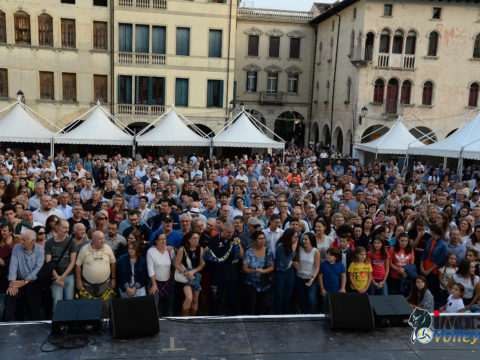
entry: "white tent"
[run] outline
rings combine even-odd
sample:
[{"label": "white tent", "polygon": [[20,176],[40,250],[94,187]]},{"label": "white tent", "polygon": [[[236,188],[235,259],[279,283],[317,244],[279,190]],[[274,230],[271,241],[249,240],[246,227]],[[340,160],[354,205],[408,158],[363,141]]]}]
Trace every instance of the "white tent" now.
[{"label": "white tent", "polygon": [[[39,115],[29,108],[20,101],[17,101],[1,111],[2,112],[9,111],[0,120],[0,141],[9,142],[20,142],[43,143],[50,143],[54,133],[44,127],[33,114]],[[42,118],[54,126],[55,126],[44,118]]]},{"label": "white tent", "polygon": [[103,145],[133,145],[133,136],[127,132],[125,126],[98,103],[75,121],[79,121],[89,114],[85,121],[69,132],[64,131],[73,125],[69,125],[57,134],[54,139],[54,143],[65,144]]},{"label": "white tent", "polygon": [[452,134],[443,140],[423,147],[411,146],[408,154],[456,158],[480,159],[480,113],[473,120],[465,124]]},{"label": "white tent", "polygon": [[[138,146],[210,146],[211,140],[200,130],[196,126],[183,116],[176,113],[173,106],[170,110],[161,116],[137,135],[136,139]],[[202,137],[189,128],[180,118],[180,117],[200,133],[205,136]],[[146,133],[147,130],[153,126],[155,126],[152,130]]]},{"label": "white tent", "polygon": [[276,141],[268,137],[265,133],[260,130],[262,127],[266,129],[274,135],[275,135],[272,131],[262,124],[251,115],[242,109],[242,111],[240,112],[227,122],[223,128],[213,137],[213,146],[222,147],[242,147],[257,148],[280,149],[284,149],[286,143]]},{"label": "white tent", "polygon": [[410,144],[410,146],[416,146],[420,147],[425,146],[422,142],[416,139],[409,131],[405,125],[402,118],[400,116],[389,131],[382,136],[372,141],[365,143],[358,143],[354,145],[354,149],[370,152],[377,154],[406,154]]}]

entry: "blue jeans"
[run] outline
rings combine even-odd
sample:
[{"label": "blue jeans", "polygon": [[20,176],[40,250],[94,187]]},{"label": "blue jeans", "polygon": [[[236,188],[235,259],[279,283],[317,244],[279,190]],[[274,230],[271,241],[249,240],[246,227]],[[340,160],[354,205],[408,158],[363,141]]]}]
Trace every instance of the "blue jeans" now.
[{"label": "blue jeans", "polygon": [[293,289],[295,282],[295,271],[292,267],[285,272],[279,271],[275,271],[275,287],[274,310],[274,314],[287,314],[289,311],[289,306]]},{"label": "blue jeans", "polygon": [[300,309],[301,313],[306,314],[311,314],[315,305],[316,301],[317,280],[315,279],[310,286],[305,285],[310,279],[305,280],[296,276],[296,289],[299,296],[299,301]]},{"label": "blue jeans", "polygon": [[382,287],[383,288],[378,289],[372,282],[369,288],[368,293],[370,295],[388,295],[388,287],[386,281],[384,284]]},{"label": "blue jeans", "polygon": [[480,308],[477,304],[474,304],[470,307],[470,311],[473,313],[480,313]]},{"label": "blue jeans", "polygon": [[69,274],[64,281],[64,287],[59,286],[54,283],[51,286],[51,290],[53,302],[53,308],[55,311],[55,306],[58,300],[73,300],[74,296],[75,284],[75,278],[74,274]]},{"label": "blue jeans", "polygon": [[3,321],[3,317],[5,308],[5,294],[6,293],[0,292],[0,322]]}]

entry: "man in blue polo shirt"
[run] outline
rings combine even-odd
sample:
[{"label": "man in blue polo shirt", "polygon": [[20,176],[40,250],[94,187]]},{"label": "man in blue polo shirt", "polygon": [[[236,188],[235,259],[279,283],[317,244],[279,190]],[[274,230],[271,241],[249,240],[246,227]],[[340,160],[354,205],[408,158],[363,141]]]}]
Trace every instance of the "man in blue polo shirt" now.
[{"label": "man in blue polo shirt", "polygon": [[154,245],[154,240],[157,234],[161,232],[165,233],[167,240],[167,246],[170,246],[177,250],[178,250],[181,245],[183,237],[178,231],[173,230],[173,218],[169,215],[165,215],[162,220],[162,226],[156,231],[152,233],[149,243],[150,247]]}]

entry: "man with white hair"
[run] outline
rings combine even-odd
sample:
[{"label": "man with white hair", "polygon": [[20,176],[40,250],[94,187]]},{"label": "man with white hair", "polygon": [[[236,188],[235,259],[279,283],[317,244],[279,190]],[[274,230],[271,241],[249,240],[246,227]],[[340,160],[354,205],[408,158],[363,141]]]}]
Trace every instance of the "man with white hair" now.
[{"label": "man with white hair", "polygon": [[28,316],[28,320],[40,320],[41,298],[41,288],[36,280],[38,273],[43,265],[45,257],[44,248],[36,243],[36,233],[31,230],[26,230],[21,236],[21,243],[16,245],[13,249],[9,267],[9,271],[8,276],[9,286],[6,292],[5,307],[5,321],[23,320],[15,317],[18,302],[24,303],[26,307],[26,312]]}]

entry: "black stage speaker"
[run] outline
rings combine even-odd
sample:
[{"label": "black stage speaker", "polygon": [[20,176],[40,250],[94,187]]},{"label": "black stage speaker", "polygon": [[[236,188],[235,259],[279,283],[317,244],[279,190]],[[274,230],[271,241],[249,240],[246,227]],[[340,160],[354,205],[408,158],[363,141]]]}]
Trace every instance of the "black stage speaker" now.
[{"label": "black stage speaker", "polygon": [[358,330],[373,330],[375,327],[375,323],[369,296],[367,294],[353,293],[329,293],[328,295],[330,323],[331,322],[331,329]]},{"label": "black stage speaker", "polygon": [[151,335],[155,334],[159,332],[159,319],[158,310],[153,295],[128,298],[111,298],[111,324],[113,335],[113,337],[120,338],[135,337]]},{"label": "black stage speaker", "polygon": [[[103,300],[92,299],[90,300],[61,300],[56,303],[52,320],[52,333],[58,333],[62,331],[72,333],[85,331],[85,330],[98,332],[101,328],[101,319]],[[86,329],[88,325],[90,329]]]},{"label": "black stage speaker", "polygon": [[412,312],[411,308],[404,296],[400,295],[392,295],[384,296],[378,295],[376,296],[371,296],[370,299],[375,316],[375,318],[381,320],[385,319],[390,321],[394,320],[400,321],[408,318]]}]

